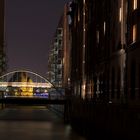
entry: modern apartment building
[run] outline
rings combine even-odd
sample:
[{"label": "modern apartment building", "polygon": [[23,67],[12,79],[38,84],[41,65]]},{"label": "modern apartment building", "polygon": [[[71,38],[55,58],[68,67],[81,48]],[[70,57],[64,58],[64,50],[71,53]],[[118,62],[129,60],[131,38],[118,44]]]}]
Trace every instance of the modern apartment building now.
[{"label": "modern apartment building", "polygon": [[51,46],[50,51],[48,63],[48,77],[50,81],[51,82],[57,87],[62,87],[62,67],[63,55],[62,50],[63,52],[63,27],[62,25],[63,19],[61,16],[61,18],[55,33]]}]

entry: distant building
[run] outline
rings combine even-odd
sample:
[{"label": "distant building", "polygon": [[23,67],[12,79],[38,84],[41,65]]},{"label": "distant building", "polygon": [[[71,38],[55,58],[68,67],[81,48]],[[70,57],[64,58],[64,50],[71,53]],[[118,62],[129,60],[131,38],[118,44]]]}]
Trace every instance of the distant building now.
[{"label": "distant building", "polygon": [[[140,23],[139,18],[140,8],[140,4],[138,0],[73,0],[64,6],[63,27],[61,24],[61,28],[63,32],[62,43],[63,44],[62,48],[61,65],[61,69],[63,81],[63,87],[70,89],[73,94],[78,97],[92,99],[103,102],[120,104],[121,103],[139,104],[140,94],[140,82],[139,77],[140,73],[139,40]],[[58,66],[57,68],[58,52],[58,47],[57,34],[55,34],[55,38],[52,46],[51,53],[49,59],[51,66],[51,71],[48,71],[54,76],[49,76],[53,79],[51,80],[57,82]]]},{"label": "distant building", "polygon": [[50,46],[50,50],[48,62],[48,78],[56,87],[60,87],[65,89],[66,92],[64,93],[69,93],[71,84],[71,42],[72,40],[71,35],[70,28],[72,24],[71,17],[69,16],[70,4],[72,3],[68,2],[70,3],[66,3],[64,7],[63,14],[61,17],[57,28],[52,42]]},{"label": "distant building", "polygon": [[5,52],[4,39],[4,0],[0,0],[0,75],[2,75],[6,70],[6,56]]},{"label": "distant building", "polygon": [[48,64],[48,77],[51,83],[52,83],[57,87],[62,87],[62,67],[63,55],[62,50],[63,52],[63,23],[62,25],[63,21],[63,18],[61,17],[60,21],[57,28],[52,42],[49,55]]},{"label": "distant building", "polygon": [[[33,87],[9,87],[10,94],[16,96],[33,96]],[[9,79],[9,82],[27,82],[32,83],[33,82],[31,78],[30,78],[26,72],[15,72],[13,76]]]}]

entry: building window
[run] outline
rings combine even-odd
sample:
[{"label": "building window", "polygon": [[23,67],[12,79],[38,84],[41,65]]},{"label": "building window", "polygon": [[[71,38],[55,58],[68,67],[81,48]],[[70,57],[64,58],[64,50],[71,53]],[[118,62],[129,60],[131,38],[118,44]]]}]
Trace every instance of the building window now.
[{"label": "building window", "polygon": [[59,68],[58,70],[58,75],[62,74],[61,73],[61,70]]},{"label": "building window", "polygon": [[120,8],[119,13],[119,22],[123,21],[122,20],[122,8]]},{"label": "building window", "polygon": [[59,45],[62,45],[62,40],[59,40]]},{"label": "building window", "polygon": [[61,58],[62,56],[62,50],[58,50],[58,58]]},{"label": "building window", "polygon": [[104,22],[104,34],[105,36],[106,28],[106,22]]},{"label": "building window", "polygon": [[97,31],[96,34],[97,40],[98,45],[99,43],[99,31]]},{"label": "building window", "polygon": [[55,42],[57,42],[57,39],[55,39]]},{"label": "building window", "polygon": [[57,47],[55,47],[55,51],[57,51]]},{"label": "building window", "polygon": [[80,20],[80,9],[78,9],[78,23]]},{"label": "building window", "polygon": [[133,25],[133,39],[132,37],[133,41],[134,42],[135,42],[137,37],[137,25],[135,25],[137,24]]},{"label": "building window", "polygon": [[58,60],[58,64],[61,64],[61,60]]},{"label": "building window", "polygon": [[133,8],[134,10],[137,9],[137,0],[133,0]]},{"label": "building window", "polygon": [[62,30],[60,29],[58,29],[58,34],[61,35],[62,34]]},{"label": "building window", "polygon": [[85,0],[83,0],[84,5],[85,4]]}]

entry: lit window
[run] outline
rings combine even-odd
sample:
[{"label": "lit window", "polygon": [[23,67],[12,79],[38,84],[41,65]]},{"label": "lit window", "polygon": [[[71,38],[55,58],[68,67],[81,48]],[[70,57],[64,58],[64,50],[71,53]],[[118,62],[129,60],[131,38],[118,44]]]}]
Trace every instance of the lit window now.
[{"label": "lit window", "polygon": [[83,81],[82,88],[82,98],[85,99],[85,96],[86,92],[85,94],[86,86],[85,81]]},{"label": "lit window", "polygon": [[137,24],[133,25],[133,42],[137,41],[136,40],[137,30],[137,25],[135,25]]},{"label": "lit window", "polygon": [[78,10],[78,23],[80,20],[80,10]]},{"label": "lit window", "polygon": [[133,0],[133,8],[134,10],[137,9],[137,0]]},{"label": "lit window", "polygon": [[62,45],[62,40],[59,40],[59,45]]},{"label": "lit window", "polygon": [[122,19],[122,9],[120,7],[119,14],[119,20],[121,23]]},{"label": "lit window", "polygon": [[84,5],[85,4],[85,0],[83,0]]},{"label": "lit window", "polygon": [[58,29],[58,34],[61,35],[62,33],[61,29]]},{"label": "lit window", "polygon": [[97,43],[99,43],[99,31],[97,31],[96,34],[97,39]]},{"label": "lit window", "polygon": [[106,22],[104,22],[104,34],[105,36],[106,28]]}]

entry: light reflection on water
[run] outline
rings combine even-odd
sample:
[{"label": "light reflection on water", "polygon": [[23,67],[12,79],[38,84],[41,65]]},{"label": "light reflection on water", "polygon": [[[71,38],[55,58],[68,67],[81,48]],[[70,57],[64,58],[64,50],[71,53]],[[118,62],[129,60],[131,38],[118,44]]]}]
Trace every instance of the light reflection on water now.
[{"label": "light reflection on water", "polygon": [[72,129],[70,125],[65,125],[63,124],[63,120],[59,118],[53,113],[46,109],[29,109],[25,108],[27,109],[8,109],[0,110],[0,139],[5,140],[14,140],[18,139],[16,140],[85,140],[84,138],[75,133]]}]

